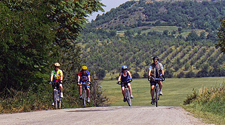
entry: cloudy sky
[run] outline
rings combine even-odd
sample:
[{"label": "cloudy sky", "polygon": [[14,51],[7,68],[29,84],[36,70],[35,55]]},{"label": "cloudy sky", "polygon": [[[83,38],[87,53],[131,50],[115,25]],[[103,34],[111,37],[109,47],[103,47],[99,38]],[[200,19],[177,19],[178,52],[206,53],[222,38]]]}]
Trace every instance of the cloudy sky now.
[{"label": "cloudy sky", "polygon": [[[102,8],[106,11],[104,13],[106,13],[106,12],[111,10],[111,8],[115,8],[119,6],[121,4],[126,2],[127,1],[131,1],[129,0],[101,0],[99,1],[106,5],[107,6]],[[97,14],[101,14],[99,15],[103,14],[103,12],[99,11],[100,12],[96,12],[89,16],[88,20],[91,21],[93,19],[94,20],[96,18]]]}]

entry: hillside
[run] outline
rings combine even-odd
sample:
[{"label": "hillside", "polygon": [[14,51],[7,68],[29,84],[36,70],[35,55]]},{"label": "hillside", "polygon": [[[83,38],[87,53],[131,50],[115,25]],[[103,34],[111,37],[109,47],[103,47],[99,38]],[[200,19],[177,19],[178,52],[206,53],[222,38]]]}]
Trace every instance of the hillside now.
[{"label": "hillside", "polygon": [[210,2],[204,1],[200,3],[188,1],[182,2],[157,2],[149,3],[145,1],[141,1],[137,2],[133,1],[129,1],[101,16],[98,16],[95,21],[87,25],[87,29],[82,32],[78,41],[82,47],[83,53],[82,58],[86,60],[87,64],[90,69],[95,71],[97,78],[111,79],[115,79],[118,75],[121,66],[124,64],[128,65],[134,77],[146,77],[148,71],[148,67],[152,61],[152,56],[159,56],[161,61],[164,65],[166,72],[166,77],[194,77],[217,76],[222,76],[225,71],[225,55],[215,48],[215,43],[217,43],[217,29],[221,23],[217,20],[225,15],[225,2]]},{"label": "hillside", "polygon": [[219,23],[218,19],[225,15],[225,1],[219,2],[212,2],[206,1],[198,2],[186,1],[182,2],[180,1],[174,2],[176,1],[170,2],[148,2],[143,0],[138,2],[133,1],[129,1],[110,11],[100,16],[97,16],[96,20],[92,21],[91,27],[96,28],[111,28],[120,29],[124,26],[125,27],[138,27],[142,29],[147,27],[150,28],[153,26],[176,26],[184,28],[188,28],[214,30],[218,29]]}]

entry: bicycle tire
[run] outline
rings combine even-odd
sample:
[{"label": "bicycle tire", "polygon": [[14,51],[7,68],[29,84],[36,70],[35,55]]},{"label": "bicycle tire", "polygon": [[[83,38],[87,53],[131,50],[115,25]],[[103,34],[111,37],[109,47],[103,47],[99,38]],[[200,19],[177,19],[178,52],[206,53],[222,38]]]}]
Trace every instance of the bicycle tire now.
[{"label": "bicycle tire", "polygon": [[129,90],[127,87],[125,90],[127,102],[130,107],[131,105],[131,100]]},{"label": "bicycle tire", "polygon": [[83,104],[85,108],[86,106],[86,89],[83,89],[82,97],[83,95],[82,99],[83,97]]},{"label": "bicycle tire", "polygon": [[56,110],[57,108],[57,100],[58,92],[55,88],[54,91],[54,106]]},{"label": "bicycle tire", "polygon": [[60,96],[58,103],[58,108],[61,109],[61,98]]},{"label": "bicycle tire", "polygon": [[156,107],[158,107],[158,99],[159,95],[158,92],[159,94],[158,86],[156,86],[155,89],[155,99]]}]

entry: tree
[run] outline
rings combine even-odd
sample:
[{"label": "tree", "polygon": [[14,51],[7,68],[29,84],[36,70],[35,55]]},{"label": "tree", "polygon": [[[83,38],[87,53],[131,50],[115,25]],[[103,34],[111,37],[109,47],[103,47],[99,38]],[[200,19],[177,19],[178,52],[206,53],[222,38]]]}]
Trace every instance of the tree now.
[{"label": "tree", "polygon": [[189,33],[186,39],[186,41],[195,41],[199,39],[199,36],[195,33],[197,32],[193,31]]},{"label": "tree", "polygon": [[219,47],[222,52],[225,52],[225,17],[223,17],[219,20],[221,23],[219,30],[217,34],[217,36],[219,39],[218,43],[216,43],[216,46],[218,49]]},{"label": "tree", "polygon": [[0,2],[0,32],[1,32],[0,36],[1,42],[0,46],[1,50],[0,51],[1,54],[0,59],[0,82],[1,86],[0,91],[4,93],[0,96],[7,96],[10,88],[18,90],[26,91],[33,83],[38,84],[42,83],[45,76],[45,72],[51,67],[47,64],[55,60],[51,56],[52,53],[55,52],[55,47],[51,44],[55,38],[55,32],[51,27],[57,27],[57,24],[48,20],[46,16],[51,12],[51,8],[46,3],[41,0],[29,1],[31,2],[23,1],[13,3],[4,0]]},{"label": "tree", "polygon": [[104,69],[99,69],[101,68],[98,69],[95,71],[96,75],[98,78],[99,79],[101,80],[105,77],[106,73]]}]

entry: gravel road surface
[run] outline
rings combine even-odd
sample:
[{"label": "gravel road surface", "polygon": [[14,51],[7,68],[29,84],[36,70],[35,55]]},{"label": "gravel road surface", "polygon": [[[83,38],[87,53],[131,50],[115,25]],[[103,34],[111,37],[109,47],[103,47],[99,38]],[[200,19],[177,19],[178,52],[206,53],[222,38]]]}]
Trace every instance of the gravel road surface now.
[{"label": "gravel road surface", "polygon": [[180,107],[168,107],[164,106],[156,107],[146,107],[136,106],[128,107],[117,106],[113,107],[99,107],[79,108],[69,109],[53,110],[39,111],[22,113],[4,114],[0,114],[0,125],[77,125],[110,125],[114,124],[116,125],[120,124],[125,125],[149,125],[153,124],[158,125],[206,125],[201,120],[194,117],[189,113]]}]

